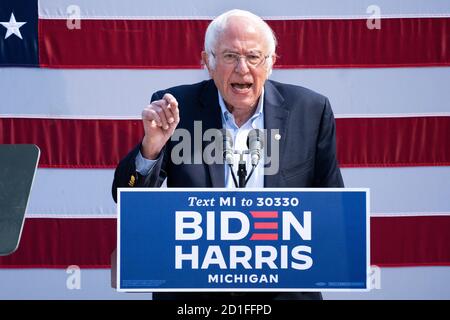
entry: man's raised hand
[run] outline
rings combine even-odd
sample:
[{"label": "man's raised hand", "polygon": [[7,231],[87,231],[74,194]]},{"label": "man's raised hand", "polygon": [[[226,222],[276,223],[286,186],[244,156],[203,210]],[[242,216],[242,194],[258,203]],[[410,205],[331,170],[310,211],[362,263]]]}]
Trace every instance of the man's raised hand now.
[{"label": "man's raised hand", "polygon": [[157,158],[163,147],[173,134],[180,120],[179,114],[178,103],[174,96],[166,92],[162,99],[154,101],[142,110],[142,117],[145,134],[142,143],[141,152],[144,158],[153,160]]}]

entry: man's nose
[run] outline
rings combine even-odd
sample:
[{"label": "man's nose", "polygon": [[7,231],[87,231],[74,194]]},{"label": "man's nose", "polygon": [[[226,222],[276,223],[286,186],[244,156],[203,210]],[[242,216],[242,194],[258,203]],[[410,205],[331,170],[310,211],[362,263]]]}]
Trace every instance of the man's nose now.
[{"label": "man's nose", "polygon": [[249,68],[247,63],[246,58],[241,56],[242,57],[239,57],[236,63],[235,71],[238,73],[243,74],[245,74],[249,72]]}]

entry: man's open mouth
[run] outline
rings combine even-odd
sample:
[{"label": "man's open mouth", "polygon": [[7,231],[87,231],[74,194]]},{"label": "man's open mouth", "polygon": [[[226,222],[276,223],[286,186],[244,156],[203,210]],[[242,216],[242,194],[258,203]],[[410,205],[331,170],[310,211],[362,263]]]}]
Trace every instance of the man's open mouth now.
[{"label": "man's open mouth", "polygon": [[252,87],[252,83],[231,83],[232,88],[238,90],[246,90],[251,88]]}]

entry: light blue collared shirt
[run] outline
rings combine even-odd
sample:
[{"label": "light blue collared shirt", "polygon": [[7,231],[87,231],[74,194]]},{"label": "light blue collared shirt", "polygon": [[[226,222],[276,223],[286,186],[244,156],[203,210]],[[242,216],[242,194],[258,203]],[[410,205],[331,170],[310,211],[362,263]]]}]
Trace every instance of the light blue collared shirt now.
[{"label": "light blue collared shirt", "polygon": [[[233,148],[237,151],[243,151],[248,150],[247,141],[248,133],[253,129],[264,129],[264,114],[263,112],[264,90],[263,90],[256,109],[251,118],[240,127],[237,126],[233,115],[229,112],[219,91],[219,104],[221,108],[222,118],[222,126],[230,132],[233,138]],[[252,175],[247,183],[246,187],[264,187],[264,158],[262,157],[259,162]],[[231,171],[228,165],[225,165],[225,187],[228,188],[237,188],[236,187],[232,178]],[[252,169],[250,155],[245,153],[244,158],[247,164],[246,168],[248,177]],[[234,158],[234,163],[233,167],[236,178],[238,181],[237,171],[240,155],[235,153]]]},{"label": "light blue collared shirt", "polygon": [[[222,127],[230,132],[233,138],[233,148],[237,151],[241,151],[248,150],[247,143],[247,137],[249,132],[253,129],[264,129],[264,114],[263,112],[264,90],[263,90],[256,109],[251,118],[240,127],[238,127],[233,116],[226,107],[223,98],[219,91],[218,97],[222,118]],[[254,188],[259,187],[264,187],[264,157],[262,157],[249,180],[246,187]],[[137,172],[146,177],[151,171],[157,160],[151,160],[144,158],[140,151],[136,157],[135,163]],[[236,188],[231,173],[229,166],[225,164],[225,188]],[[246,154],[243,157],[247,164],[247,178],[250,173],[252,168],[251,164],[250,155]],[[239,158],[239,154],[234,154],[234,164],[233,166],[237,181],[238,180],[237,173]]]}]

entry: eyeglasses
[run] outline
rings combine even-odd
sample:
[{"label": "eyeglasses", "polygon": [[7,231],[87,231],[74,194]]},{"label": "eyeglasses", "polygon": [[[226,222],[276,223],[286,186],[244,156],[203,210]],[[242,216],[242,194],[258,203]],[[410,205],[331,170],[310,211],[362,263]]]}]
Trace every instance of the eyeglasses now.
[{"label": "eyeglasses", "polygon": [[[236,53],[230,52],[225,52],[220,55],[219,56],[222,61],[226,64],[235,64],[239,63],[240,59],[244,58],[248,66],[255,67],[257,67],[265,62],[269,55],[265,56],[261,54],[257,53],[252,53],[245,55],[241,55]],[[212,52],[211,51],[212,56],[216,59],[216,55]]]}]

